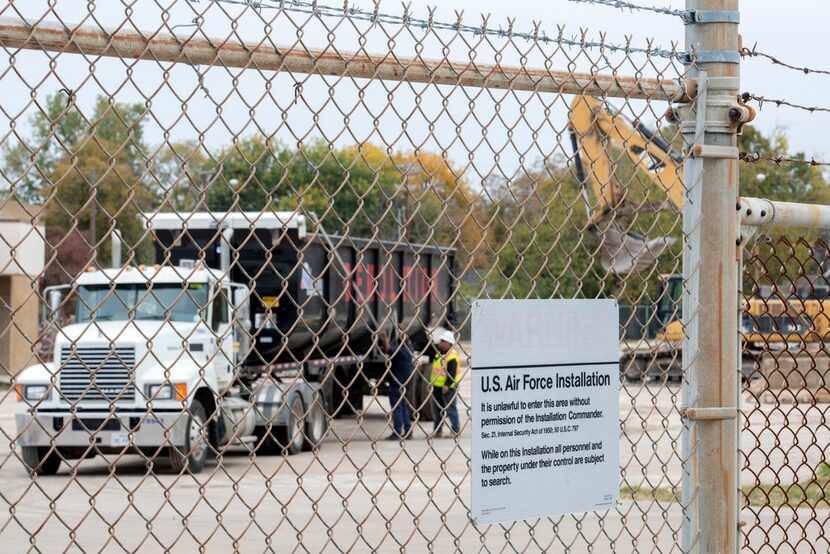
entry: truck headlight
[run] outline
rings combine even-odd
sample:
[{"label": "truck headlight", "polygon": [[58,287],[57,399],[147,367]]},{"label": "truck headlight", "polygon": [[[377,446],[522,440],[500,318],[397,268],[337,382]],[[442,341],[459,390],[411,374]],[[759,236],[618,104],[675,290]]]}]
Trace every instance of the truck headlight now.
[{"label": "truck headlight", "polygon": [[176,400],[180,401],[186,399],[186,383],[177,384],[172,385],[168,384],[151,384],[146,387],[147,397],[150,400]]},{"label": "truck headlight", "polygon": [[172,400],[175,396],[173,387],[170,385],[162,384],[147,385],[147,397],[151,400]]},{"label": "truck headlight", "polygon": [[48,395],[49,385],[17,385],[16,388],[18,401],[26,400],[29,401],[39,401],[43,399]]}]

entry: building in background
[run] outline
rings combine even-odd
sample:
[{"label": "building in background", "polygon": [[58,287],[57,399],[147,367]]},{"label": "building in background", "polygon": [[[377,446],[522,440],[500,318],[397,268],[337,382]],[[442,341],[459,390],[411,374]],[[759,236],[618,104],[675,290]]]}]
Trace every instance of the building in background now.
[{"label": "building in background", "polygon": [[45,257],[45,227],[31,215],[38,213],[38,207],[11,200],[0,200],[0,383],[8,383],[12,376],[35,361],[33,350],[39,334],[38,319],[39,301],[36,288],[44,269]]}]

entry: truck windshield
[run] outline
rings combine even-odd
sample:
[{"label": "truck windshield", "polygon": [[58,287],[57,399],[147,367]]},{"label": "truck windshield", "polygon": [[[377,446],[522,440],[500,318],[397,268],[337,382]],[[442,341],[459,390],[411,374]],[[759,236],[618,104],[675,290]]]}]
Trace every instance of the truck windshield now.
[{"label": "truck windshield", "polygon": [[192,283],[185,286],[181,284],[161,284],[157,283],[150,286],[143,284],[131,284],[117,285],[114,289],[107,285],[87,285],[79,287],[79,300],[77,304],[77,322],[86,322],[94,320],[164,320],[184,322],[196,322],[202,318],[202,311],[207,311],[208,299],[208,284]]}]

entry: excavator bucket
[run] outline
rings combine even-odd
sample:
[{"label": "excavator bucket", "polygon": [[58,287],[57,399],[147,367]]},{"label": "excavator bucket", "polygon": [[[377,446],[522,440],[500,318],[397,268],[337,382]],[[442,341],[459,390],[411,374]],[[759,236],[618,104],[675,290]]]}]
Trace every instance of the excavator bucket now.
[{"label": "excavator bucket", "polygon": [[649,239],[623,231],[616,222],[612,221],[594,227],[593,232],[599,243],[600,258],[602,266],[605,270],[621,275],[626,275],[633,271],[642,271],[655,264],[659,256],[674,243],[675,239],[666,236],[653,239]]}]

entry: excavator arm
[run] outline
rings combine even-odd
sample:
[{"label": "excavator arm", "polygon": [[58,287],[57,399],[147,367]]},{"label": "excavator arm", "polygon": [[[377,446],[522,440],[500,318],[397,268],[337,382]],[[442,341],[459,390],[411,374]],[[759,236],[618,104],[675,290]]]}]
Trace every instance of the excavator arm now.
[{"label": "excavator arm", "polygon": [[593,203],[586,201],[586,209],[589,213],[589,228],[599,237],[602,263],[606,270],[622,274],[647,267],[655,262],[657,258],[674,240],[667,237],[649,240],[623,230],[616,221],[616,217],[645,211],[652,212],[666,208],[665,203],[627,202],[626,189],[617,177],[615,169],[623,152],[640,169],[648,174],[676,208],[682,208],[684,196],[682,158],[662,136],[636,121],[630,120],[599,99],[588,96],[577,96],[571,104],[569,127],[574,154],[575,173],[584,191],[591,188],[594,198]]},{"label": "excavator arm", "polygon": [[583,185],[590,183],[598,204],[593,217],[597,221],[622,205],[626,195],[615,174],[614,167],[618,163],[610,146],[616,146],[618,150],[625,153],[641,169],[652,176],[654,181],[664,190],[675,207],[681,208],[683,203],[682,158],[661,135],[638,122],[630,120],[599,99],[587,96],[578,96],[571,104],[569,129],[575,154],[576,173]]}]

